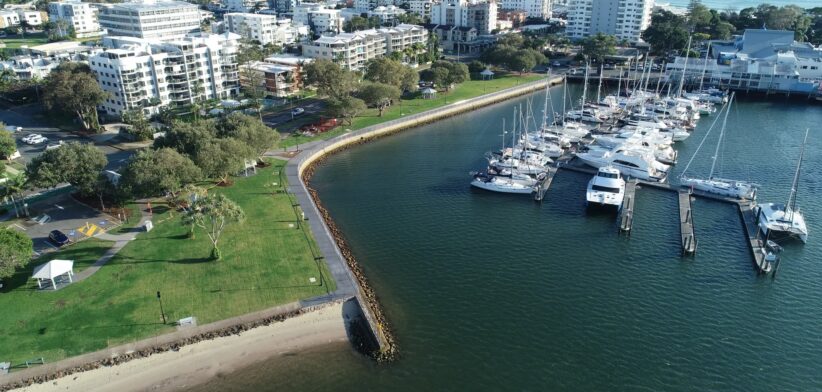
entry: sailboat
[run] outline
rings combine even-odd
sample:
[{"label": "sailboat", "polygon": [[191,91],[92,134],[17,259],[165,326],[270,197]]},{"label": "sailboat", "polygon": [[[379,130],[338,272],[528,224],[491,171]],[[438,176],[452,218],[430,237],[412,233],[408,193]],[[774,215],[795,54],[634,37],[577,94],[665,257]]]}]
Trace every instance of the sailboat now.
[{"label": "sailboat", "polygon": [[742,199],[754,200],[756,196],[756,188],[754,184],[742,181],[719,178],[714,176],[717,159],[724,136],[727,123],[727,119],[734,96],[732,93],[729,101],[723,109],[725,111],[719,137],[717,142],[715,151],[712,157],[712,165],[707,179],[686,176],[687,169],[697,155],[700,149],[707,139],[717,120],[721,116],[717,116],[714,122],[706,133],[698,147],[686,166],[680,178],[680,182],[682,186],[705,192],[733,198]]},{"label": "sailboat", "polygon": [[797,207],[796,203],[799,177],[809,130],[806,131],[787,204],[777,203],[764,203],[755,207],[754,212],[756,213],[759,226],[762,232],[769,238],[773,238],[783,236],[799,238],[804,244],[807,241],[808,231],[804,217]]}]

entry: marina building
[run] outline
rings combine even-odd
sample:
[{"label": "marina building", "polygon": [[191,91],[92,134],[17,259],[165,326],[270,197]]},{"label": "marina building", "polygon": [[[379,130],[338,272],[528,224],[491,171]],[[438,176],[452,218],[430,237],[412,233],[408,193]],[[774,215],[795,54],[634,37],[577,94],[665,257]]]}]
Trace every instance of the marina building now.
[{"label": "marina building", "polygon": [[349,33],[342,33],[335,36],[325,36],[321,37],[309,45],[303,45],[303,52],[304,56],[317,59],[325,59],[333,61],[350,70],[361,70],[369,60],[380,57],[392,52],[401,51],[416,44],[426,44],[428,33],[422,26],[402,24],[392,28],[371,29]]},{"label": "marina building", "polygon": [[110,97],[98,107],[107,115],[118,116],[127,110],[141,109],[147,114],[157,113],[161,107],[185,105],[201,100],[226,98],[239,95],[239,75],[236,57],[241,36],[231,33],[207,35],[192,35],[172,41],[164,41],[130,37],[104,37],[103,42],[105,50],[91,57],[89,64],[101,88],[109,93]]},{"label": "marina building", "polygon": [[654,6],[654,0],[568,0],[568,8],[566,34],[570,39],[581,39],[599,33],[614,35],[619,39],[634,42],[640,41],[641,33],[650,25],[651,13]]},{"label": "marina building", "polygon": [[520,10],[525,12],[527,17],[530,18],[549,19],[552,14],[552,0],[500,0],[498,4],[499,9],[506,10]]},{"label": "marina building", "polygon": [[431,10],[431,19],[430,24],[435,25],[456,27],[457,28],[472,28],[476,29],[478,35],[488,35],[496,28],[497,22],[497,3],[493,1],[469,0],[445,0],[438,3],[433,3]]},{"label": "marina building", "polygon": [[134,37],[152,40],[174,40],[182,38],[191,33],[201,32],[200,26],[201,18],[198,6],[188,2],[172,0],[138,0],[122,3],[101,5],[98,17],[100,26],[106,29],[108,35]]},{"label": "marina building", "polygon": [[293,26],[290,19],[278,19],[276,15],[241,13],[229,13],[224,15],[225,26],[227,31],[238,34],[249,40],[257,41],[264,45],[270,44],[281,45],[291,44],[299,41],[301,37],[309,35],[307,26]]},{"label": "marina building", "polygon": [[[65,21],[69,28],[73,30],[76,37],[80,38],[95,37],[103,34],[98,19],[97,9],[86,3],[76,0],[63,0],[65,1],[51,2],[48,5],[48,13],[50,21]],[[70,32],[66,31],[60,35],[66,35]]]},{"label": "marina building", "polygon": [[822,86],[822,49],[807,43],[794,41],[794,31],[780,30],[748,29],[741,35],[729,41],[711,41],[708,59],[678,57],[666,66],[666,74],[672,81],[681,80],[684,71],[686,84],[698,84],[702,78],[703,84],[738,90],[811,94]]}]

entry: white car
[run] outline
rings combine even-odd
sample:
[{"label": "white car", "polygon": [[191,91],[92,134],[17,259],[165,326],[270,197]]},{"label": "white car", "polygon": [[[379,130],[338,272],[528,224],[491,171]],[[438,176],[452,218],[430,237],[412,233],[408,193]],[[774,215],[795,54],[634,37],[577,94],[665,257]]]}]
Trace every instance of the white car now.
[{"label": "white car", "polygon": [[302,114],[306,111],[302,108],[299,107],[292,110],[291,113],[292,116],[297,116]]},{"label": "white car", "polygon": [[31,134],[33,135],[29,135],[22,139],[23,142],[30,145],[34,145],[43,143],[48,141],[48,139],[39,134]]}]

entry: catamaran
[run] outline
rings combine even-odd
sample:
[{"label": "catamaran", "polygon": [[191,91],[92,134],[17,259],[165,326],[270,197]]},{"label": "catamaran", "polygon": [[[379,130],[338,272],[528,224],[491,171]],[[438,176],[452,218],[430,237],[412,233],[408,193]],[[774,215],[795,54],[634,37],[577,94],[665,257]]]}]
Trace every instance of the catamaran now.
[{"label": "catamaran", "polygon": [[597,174],[589,181],[586,194],[586,198],[588,206],[613,207],[620,210],[623,201],[625,190],[625,180],[620,176],[620,171],[611,166],[606,166],[598,169]]},{"label": "catamaran", "polygon": [[798,182],[808,134],[808,129],[806,132],[787,204],[777,203],[764,203],[757,206],[754,211],[756,213],[759,226],[761,230],[766,237],[776,239],[783,236],[799,238],[804,244],[807,241],[808,231],[804,217],[796,205]]},{"label": "catamaran", "polygon": [[[694,154],[689,161],[680,177],[680,182],[682,186],[705,192],[733,198],[742,199],[754,200],[756,196],[756,188],[755,184],[748,182],[714,177],[715,168],[721,145],[724,140],[727,118],[733,101],[734,95],[732,94],[728,102],[723,108],[725,111],[724,116],[717,116],[698,146]],[[685,174],[701,148],[710,134],[719,117],[723,117],[720,133],[712,160],[711,168],[707,179],[688,176]]]}]

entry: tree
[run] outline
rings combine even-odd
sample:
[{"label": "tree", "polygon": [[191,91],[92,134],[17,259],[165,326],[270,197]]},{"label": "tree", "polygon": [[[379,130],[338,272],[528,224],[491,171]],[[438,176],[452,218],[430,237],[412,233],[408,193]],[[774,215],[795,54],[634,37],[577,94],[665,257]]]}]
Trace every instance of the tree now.
[{"label": "tree", "polygon": [[338,99],[331,99],[327,104],[327,109],[332,116],[337,117],[347,122],[349,126],[353,124],[353,119],[359,114],[367,109],[366,103],[361,99],[349,96]]},{"label": "tree", "polygon": [[365,30],[370,28],[368,19],[361,16],[356,15],[344,23],[343,28],[344,31],[350,33],[356,31]]},{"label": "tree", "polygon": [[0,159],[6,159],[17,150],[16,143],[14,138],[11,133],[5,130],[5,125],[0,121]]},{"label": "tree", "polygon": [[84,144],[76,142],[69,142],[56,149],[50,149],[35,157],[26,167],[26,176],[30,184],[37,187],[50,188],[62,183],[68,183],[72,185],[83,195],[92,195],[96,191],[98,178],[108,162],[104,153],[91,144]]},{"label": "tree", "polygon": [[7,176],[5,182],[0,187],[0,194],[5,199],[10,199],[15,212],[15,217],[20,217],[20,210],[17,204],[21,201],[20,196],[26,188],[26,178],[23,173],[19,173],[16,175]]},{"label": "tree", "polygon": [[401,92],[397,87],[383,83],[367,82],[362,84],[357,93],[358,97],[362,99],[368,106],[375,107],[379,110],[379,117],[383,115],[385,109],[395,101],[400,99]]},{"label": "tree", "polygon": [[473,74],[477,74],[483,71],[487,68],[486,64],[478,60],[473,60],[475,61],[472,61],[468,64],[469,72]]},{"label": "tree", "polygon": [[0,228],[0,279],[7,278],[13,275],[16,269],[24,265],[30,260],[33,253],[33,244],[31,239],[27,236],[19,231],[7,228]]},{"label": "tree", "polygon": [[237,63],[241,65],[245,65],[251,62],[256,61],[263,61],[266,56],[262,49],[260,45],[245,39],[243,39],[240,44],[240,46],[236,57]]},{"label": "tree", "polygon": [[127,130],[127,133],[133,136],[136,140],[141,141],[153,139],[154,130],[144,115],[141,109],[134,109],[123,112],[122,119],[124,123],[131,125]]},{"label": "tree", "polygon": [[395,60],[385,57],[381,57],[369,61],[366,68],[364,78],[370,81],[392,85],[399,88],[404,91],[408,91],[416,89],[419,79],[419,74],[411,68]]},{"label": "tree", "polygon": [[199,168],[187,157],[170,148],[162,148],[157,150],[144,150],[139,152],[131,158],[122,171],[122,177],[120,181],[120,186],[124,187],[135,197],[148,197],[161,195],[165,193],[175,193],[187,184],[195,182],[202,178],[202,174]]},{"label": "tree", "polygon": [[452,85],[462,83],[470,79],[470,73],[466,64],[446,61],[435,61],[430,68],[441,68],[448,71],[444,81],[446,90],[448,90]]},{"label": "tree", "polygon": [[222,183],[227,184],[229,175],[241,172],[245,167],[245,165],[248,160],[257,158],[256,152],[250,147],[242,141],[231,138],[216,138],[200,145],[193,157],[194,161],[206,177],[217,179]]},{"label": "tree", "polygon": [[212,258],[219,260],[221,255],[218,245],[221,235],[228,224],[240,222],[244,220],[245,216],[244,212],[240,206],[222,194],[210,195],[198,199],[193,203],[189,212],[184,216],[183,223],[188,226],[196,226],[205,230],[212,244]]},{"label": "tree", "polygon": [[445,68],[431,68],[424,70],[420,74],[420,79],[432,83],[436,86],[447,88],[449,70]]},{"label": "tree", "polygon": [[617,41],[615,36],[598,33],[596,35],[584,38],[581,43],[582,49],[581,54],[598,63],[603,63],[605,57],[616,54],[616,45]]},{"label": "tree", "polygon": [[244,66],[241,70],[240,76],[244,83],[242,84],[243,91],[248,98],[253,102],[254,107],[257,111],[260,121],[262,121],[262,100],[266,93],[266,85],[265,74],[248,66]]},{"label": "tree", "polygon": [[305,84],[315,86],[319,94],[336,99],[339,99],[350,94],[356,85],[356,81],[352,72],[343,69],[337,64],[329,60],[319,59],[304,66],[305,74]]},{"label": "tree", "polygon": [[243,142],[251,148],[255,153],[257,157],[261,156],[275,145],[279,139],[279,133],[275,130],[266,126],[260,119],[237,112],[235,112],[221,119],[217,125],[218,136],[224,138],[233,138]]},{"label": "tree", "polygon": [[685,18],[664,10],[660,10],[653,13],[650,27],[642,33],[642,39],[650,44],[652,53],[664,55],[673,50],[678,50],[686,48],[688,37],[688,31]]},{"label": "tree", "polygon": [[193,157],[196,155],[201,145],[209,143],[215,138],[218,132],[216,121],[211,119],[202,119],[189,123],[178,121],[174,121],[166,131],[164,137],[156,139],[154,143],[155,148],[169,147],[174,149],[180,153]]},{"label": "tree", "polygon": [[76,115],[84,129],[98,130],[99,125],[96,107],[110,95],[101,89],[87,64],[68,62],[60,65],[53,70],[46,79],[43,98],[46,109],[53,110]]},{"label": "tree", "polygon": [[525,50],[518,51],[516,56],[512,57],[508,62],[508,67],[510,70],[520,72],[521,75],[524,72],[529,71],[535,67],[537,63],[534,57],[529,53]]}]

